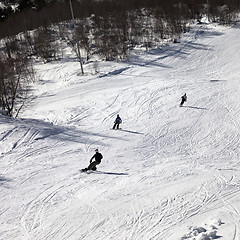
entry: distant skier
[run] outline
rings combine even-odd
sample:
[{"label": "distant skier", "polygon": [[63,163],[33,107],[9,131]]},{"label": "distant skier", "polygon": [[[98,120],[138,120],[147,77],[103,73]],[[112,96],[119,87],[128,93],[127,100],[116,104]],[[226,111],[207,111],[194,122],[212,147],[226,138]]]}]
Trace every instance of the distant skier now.
[{"label": "distant skier", "polygon": [[180,98],[182,99],[180,105],[181,108],[184,103],[185,102],[187,101],[187,97],[186,93]]},{"label": "distant skier", "polygon": [[[98,150],[97,148],[95,151],[95,153],[91,159],[90,160],[90,165],[86,168],[81,170],[84,171],[92,170],[95,171],[97,169],[96,166],[101,163],[101,159],[104,157],[102,155]],[[94,161],[92,160],[95,159]]]},{"label": "distant skier", "polygon": [[122,123],[122,119],[120,117],[118,113],[116,120],[115,118],[113,129],[117,128],[118,129],[119,129],[119,125]]}]

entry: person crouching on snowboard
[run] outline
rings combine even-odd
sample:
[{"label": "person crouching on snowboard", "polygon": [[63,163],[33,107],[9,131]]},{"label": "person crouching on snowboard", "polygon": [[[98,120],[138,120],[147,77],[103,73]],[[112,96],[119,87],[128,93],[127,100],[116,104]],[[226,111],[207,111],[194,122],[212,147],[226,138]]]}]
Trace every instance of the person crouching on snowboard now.
[{"label": "person crouching on snowboard", "polygon": [[119,128],[119,124],[123,122],[122,121],[118,113],[116,120],[115,118],[113,129],[115,129],[117,127],[118,130]]},{"label": "person crouching on snowboard", "polygon": [[184,103],[185,102],[187,101],[187,97],[186,93],[180,98],[182,99],[180,105],[181,108]]},{"label": "person crouching on snowboard", "polygon": [[[101,159],[104,157],[102,155],[98,150],[97,148],[95,151],[95,153],[91,159],[90,160],[90,165],[86,168],[82,170],[85,171],[92,170],[95,171],[97,169],[96,166],[101,163]],[[92,160],[95,159],[94,161]]]}]

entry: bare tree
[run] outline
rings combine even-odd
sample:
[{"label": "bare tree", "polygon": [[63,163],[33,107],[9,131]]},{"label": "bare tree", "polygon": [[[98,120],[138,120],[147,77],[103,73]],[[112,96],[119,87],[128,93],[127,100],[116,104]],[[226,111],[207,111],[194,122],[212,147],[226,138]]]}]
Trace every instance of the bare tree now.
[{"label": "bare tree", "polygon": [[43,59],[45,63],[52,60],[52,59],[56,60],[57,57],[59,52],[59,47],[57,41],[55,40],[53,32],[51,32],[51,29],[47,27],[40,27],[34,34],[34,48],[35,54],[42,58]]},{"label": "bare tree", "polygon": [[20,45],[13,41],[14,48],[10,48],[11,42],[7,43],[4,53],[0,55],[0,106],[2,110],[6,110],[8,115],[12,116],[18,112],[17,108],[19,109],[23,105],[27,98],[27,87],[30,82],[33,81],[34,76],[34,72],[31,63],[28,58],[24,51],[22,51]]},{"label": "bare tree", "polygon": [[76,29],[76,33],[78,37],[79,43],[80,41],[80,45],[86,52],[86,61],[88,61],[92,55],[92,47],[91,49],[92,44],[91,31],[91,26],[90,26],[88,21],[86,20],[81,20],[77,26]]}]

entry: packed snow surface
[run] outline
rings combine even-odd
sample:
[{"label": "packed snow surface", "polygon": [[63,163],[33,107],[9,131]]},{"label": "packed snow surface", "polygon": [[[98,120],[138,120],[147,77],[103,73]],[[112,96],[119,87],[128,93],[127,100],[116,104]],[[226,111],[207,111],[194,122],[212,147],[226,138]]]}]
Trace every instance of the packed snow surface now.
[{"label": "packed snow surface", "polygon": [[[196,240],[220,239],[227,240],[240,240],[240,234],[240,64],[240,23],[232,27],[226,27],[210,24],[200,24],[195,26],[181,37],[180,43],[172,43],[147,52],[141,49],[134,49],[128,62],[99,62],[97,66],[90,62],[84,65],[85,76],[80,75],[80,66],[73,55],[64,60],[43,64],[36,64],[37,81],[32,85],[32,100],[16,120],[0,116],[0,194],[1,198],[0,213],[0,239],[7,240],[111,240],[175,240],[179,239]],[[96,147],[104,156],[97,172],[81,173],[80,169],[87,167]],[[118,113],[123,121],[120,130],[111,130],[115,118]],[[179,108],[180,98],[186,92],[188,99],[184,106]],[[94,74],[97,67],[99,74]]]}]

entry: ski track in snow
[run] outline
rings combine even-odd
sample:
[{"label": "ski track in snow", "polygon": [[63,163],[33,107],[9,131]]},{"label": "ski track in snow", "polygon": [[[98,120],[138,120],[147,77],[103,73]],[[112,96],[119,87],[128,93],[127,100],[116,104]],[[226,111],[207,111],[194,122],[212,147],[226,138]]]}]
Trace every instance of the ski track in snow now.
[{"label": "ski track in snow", "polygon": [[[37,66],[40,81],[34,85],[38,97],[25,111],[21,120],[1,119],[0,148],[1,152],[0,191],[2,199],[0,210],[0,239],[40,240],[47,239],[72,240],[111,239],[138,240],[217,239],[236,240],[240,239],[239,221],[240,217],[239,132],[240,127],[239,78],[239,72],[236,67],[239,61],[239,26],[233,28],[205,24],[197,25],[189,32],[183,35],[181,43],[168,45],[148,52],[134,51],[129,63],[102,63],[100,68],[102,72],[99,77],[87,75],[82,77],[77,76],[79,66],[77,62],[67,62],[51,63]],[[95,148],[99,148],[104,157],[97,173],[81,173],[79,170],[88,164]],[[122,129],[118,131],[110,131],[117,113],[123,118]],[[183,107],[179,107],[180,98],[186,91],[188,100]]]}]

